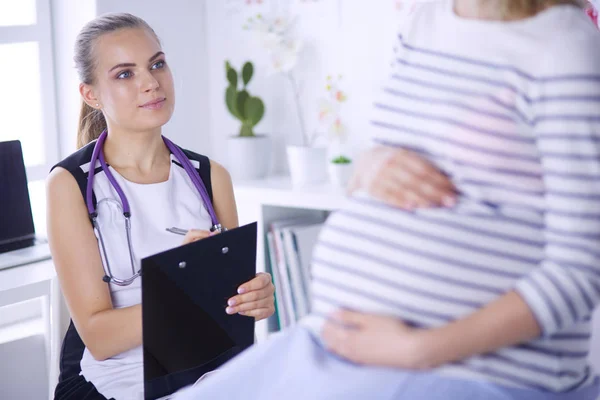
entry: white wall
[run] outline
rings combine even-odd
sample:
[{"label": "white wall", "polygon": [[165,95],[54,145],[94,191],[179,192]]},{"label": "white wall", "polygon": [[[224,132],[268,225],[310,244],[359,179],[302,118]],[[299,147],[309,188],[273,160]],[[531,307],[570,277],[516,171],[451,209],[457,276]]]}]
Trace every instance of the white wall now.
[{"label": "white wall", "polygon": [[210,133],[214,156],[220,161],[226,163],[226,137],[236,132],[238,124],[228,113],[224,103],[224,93],[226,86],[224,62],[228,58],[238,69],[246,59],[254,61],[257,71],[249,88],[251,93],[261,96],[265,100],[266,112],[264,119],[256,128],[256,132],[270,134],[275,142],[273,172],[286,171],[284,144],[300,144],[300,130],[289,83],[281,76],[266,76],[264,52],[241,27],[248,18],[257,14],[298,17],[296,35],[306,43],[295,73],[304,87],[301,101],[308,132],[317,128],[317,100],[324,95],[325,79],[327,75],[343,74],[344,89],[348,92],[349,100],[344,106],[343,115],[350,132],[348,147],[350,151],[362,148],[367,144],[368,120],[373,90],[390,59],[392,43],[400,14],[392,0],[365,1],[335,0],[306,1],[298,0],[263,0],[262,4],[240,0],[207,1],[206,15],[209,86],[208,91],[211,118]]},{"label": "white wall", "polygon": [[74,53],[74,44],[76,36],[85,23],[94,18],[96,11],[96,0],[51,0],[53,47],[54,53],[55,87],[60,150],[59,150],[61,159],[72,153],[76,148],[76,141],[79,113],[81,101],[78,89],[79,81],[74,65],[73,57]]}]

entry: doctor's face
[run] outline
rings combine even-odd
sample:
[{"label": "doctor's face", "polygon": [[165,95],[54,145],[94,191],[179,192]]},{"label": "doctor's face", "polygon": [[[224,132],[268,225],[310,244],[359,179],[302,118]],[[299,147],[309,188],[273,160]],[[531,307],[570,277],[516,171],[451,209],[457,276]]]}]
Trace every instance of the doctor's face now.
[{"label": "doctor's face", "polygon": [[150,32],[144,29],[123,29],[100,37],[95,44],[94,55],[97,62],[95,74],[94,92],[107,120],[109,128],[115,127],[131,131],[148,131],[162,126],[171,118],[174,108],[174,89],[173,78],[164,54],[156,37]]}]

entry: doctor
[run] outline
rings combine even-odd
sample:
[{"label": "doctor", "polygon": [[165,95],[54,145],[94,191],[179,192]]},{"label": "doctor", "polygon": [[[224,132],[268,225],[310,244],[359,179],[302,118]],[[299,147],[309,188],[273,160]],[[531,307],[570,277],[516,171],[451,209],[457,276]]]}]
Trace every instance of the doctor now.
[{"label": "doctor", "polygon": [[[180,149],[161,135],[162,126],[170,120],[175,104],[173,79],[166,56],[154,31],[140,18],[127,14],[108,14],[91,21],[80,32],[75,45],[75,61],[81,82],[80,91],[83,101],[79,125],[78,143],[80,150],[65,159],[54,168],[47,180],[47,211],[49,240],[56,269],[76,330],[70,329],[69,338],[80,336],[85,346],[80,364],[81,375],[76,369],[70,378],[63,375],[55,393],[55,399],[137,399],[143,396],[143,365],[140,279],[137,275],[141,258],[207,237],[220,231],[220,227],[233,228],[239,225],[230,175],[222,166],[201,155]],[[274,289],[269,274],[259,274],[256,278],[240,286],[237,295],[230,299],[224,313],[239,313],[260,321],[274,313]],[[67,365],[78,367],[69,348],[64,349],[61,370]],[[184,237],[166,230],[173,227],[188,231]],[[193,126],[188,134],[198,134]]]}]

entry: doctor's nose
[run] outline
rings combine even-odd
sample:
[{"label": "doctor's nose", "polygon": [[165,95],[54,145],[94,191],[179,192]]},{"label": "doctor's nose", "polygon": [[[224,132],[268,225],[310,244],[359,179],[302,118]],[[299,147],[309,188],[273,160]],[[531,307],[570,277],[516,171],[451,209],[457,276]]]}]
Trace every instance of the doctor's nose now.
[{"label": "doctor's nose", "polygon": [[156,90],[160,87],[160,85],[158,81],[151,73],[147,73],[143,79],[142,88],[144,92],[150,92]]}]

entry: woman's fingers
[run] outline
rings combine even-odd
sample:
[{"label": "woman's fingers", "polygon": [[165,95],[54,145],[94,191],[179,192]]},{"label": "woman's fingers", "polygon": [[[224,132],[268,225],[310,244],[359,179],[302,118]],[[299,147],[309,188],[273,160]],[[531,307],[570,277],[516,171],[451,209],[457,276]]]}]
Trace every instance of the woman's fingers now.
[{"label": "woman's fingers", "polygon": [[[394,149],[391,157],[389,148],[376,160],[379,164],[375,172],[371,172],[366,188],[372,196],[390,205],[405,209],[422,208],[454,205],[455,189],[449,178],[427,161],[415,153],[402,149]],[[375,150],[372,154],[379,154]]]},{"label": "woman's fingers", "polygon": [[257,290],[253,290],[249,292],[243,294],[237,295],[233,297],[228,300],[228,306],[235,306],[244,303],[252,302],[263,299],[269,299],[269,301],[275,301],[273,296],[275,289],[270,281],[268,284],[261,288]]},{"label": "woman's fingers", "polygon": [[400,193],[409,200],[414,202],[417,207],[431,207],[445,205],[450,205],[449,202],[455,195],[453,190],[437,186],[433,183],[429,177],[408,174],[402,170],[390,171],[390,177],[384,180],[395,187],[395,191]]},{"label": "woman's fingers", "polygon": [[413,208],[407,199],[404,192],[402,192],[397,184],[383,183],[374,185],[370,188],[369,193],[375,198],[393,207],[395,207],[408,210]]},{"label": "woman's fingers", "polygon": [[193,229],[188,231],[184,237],[183,244],[182,242],[183,245],[188,244],[201,239],[211,236],[211,232],[210,231],[202,230],[195,230]]},{"label": "woman's fingers", "polygon": [[250,307],[258,308],[274,304],[274,295],[275,289],[271,279],[271,275],[267,273],[259,273],[255,278],[241,285],[238,290],[239,294],[230,298],[228,301],[228,306],[226,310],[229,314],[238,312],[243,305],[245,311]]},{"label": "woman's fingers", "polygon": [[225,311],[229,314],[233,314],[238,313],[245,316],[253,317],[257,320],[267,318],[274,313],[274,293],[275,289],[272,283],[271,275],[267,273],[259,273],[254,279],[241,285],[238,291],[240,294],[235,296],[228,300],[228,306]]},{"label": "woman's fingers", "polygon": [[257,290],[264,288],[268,286],[272,283],[272,279],[270,274],[262,272],[264,273],[258,273],[255,278],[241,285],[238,289],[238,293],[242,294],[245,293]]},{"label": "woman's fingers", "polygon": [[239,314],[249,317],[253,317],[258,321],[269,317],[274,314],[274,309],[275,308],[272,307],[268,308],[264,308],[256,309],[249,311],[240,312]]},{"label": "woman's fingers", "polygon": [[383,177],[380,181],[373,185],[369,191],[372,196],[392,206],[408,210],[416,208],[425,208],[440,205],[436,201],[437,199],[432,187],[423,186],[421,182],[415,180],[412,176],[408,178],[401,177],[391,174]]},{"label": "woman's fingers", "polygon": [[404,151],[401,156],[396,157],[398,164],[402,169],[406,169],[412,172],[413,175],[418,177],[425,178],[433,185],[442,190],[446,190],[452,192],[456,191],[455,190],[454,186],[448,177],[431,163],[419,155],[409,151]]},{"label": "woman's fingers", "polygon": [[232,314],[249,311],[256,309],[267,308],[274,304],[273,303],[272,299],[268,298],[264,298],[256,301],[247,302],[243,303],[237,306],[230,306],[226,308],[226,314]]}]

